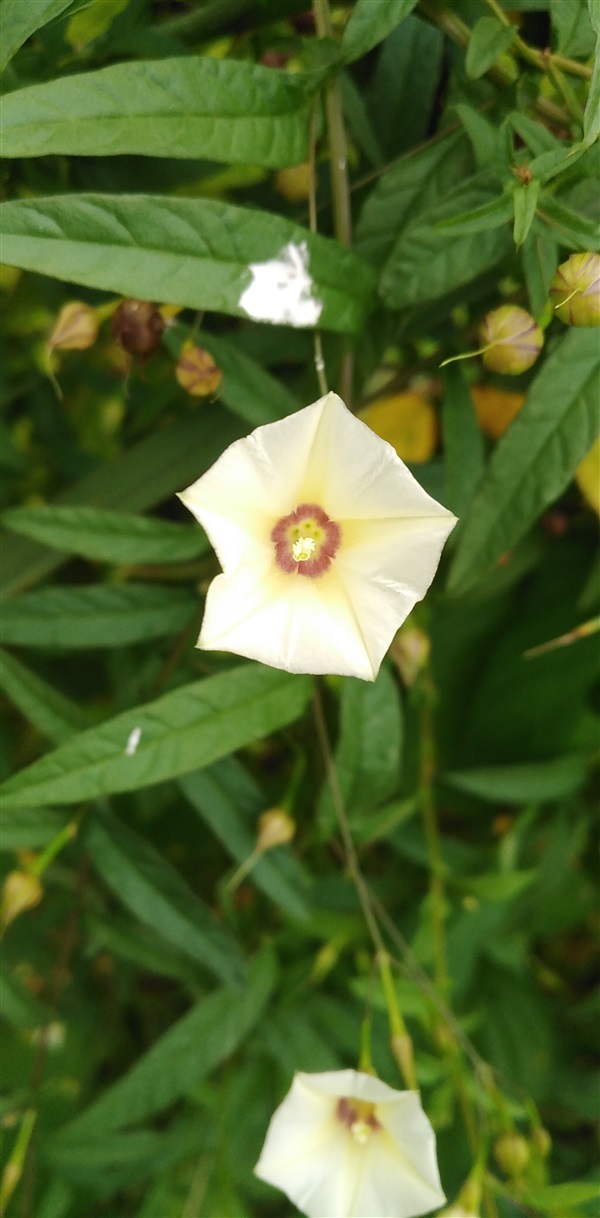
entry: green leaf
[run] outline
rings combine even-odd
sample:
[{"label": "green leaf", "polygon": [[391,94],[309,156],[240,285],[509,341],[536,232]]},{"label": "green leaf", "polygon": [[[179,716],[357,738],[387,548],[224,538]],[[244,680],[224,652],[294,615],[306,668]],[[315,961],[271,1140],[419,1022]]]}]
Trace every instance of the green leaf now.
[{"label": "green leaf", "polygon": [[481,873],[476,876],[469,876],[464,882],[464,888],[481,902],[511,902],[536,879],[536,872],[533,868],[526,871],[514,871],[503,873]]},{"label": "green leaf", "polygon": [[0,1014],[11,1026],[19,1028],[40,1028],[51,1022],[52,1016],[50,1009],[37,999],[30,992],[22,983],[5,965],[0,964]]},{"label": "green leaf", "polygon": [[72,4],[72,0],[3,0],[0,9],[0,71],[3,71],[9,61],[30,36],[60,14]]},{"label": "green leaf", "polygon": [[584,759],[576,755],[568,755],[547,761],[509,766],[479,767],[471,770],[450,772],[443,775],[443,780],[451,786],[482,799],[498,803],[509,803],[513,804],[547,802],[555,801],[578,790],[586,779],[586,768]]},{"label": "green leaf", "polygon": [[433,141],[421,149],[406,154],[381,177],[364,204],[355,232],[355,247],[362,256],[379,268],[383,266],[393,247],[399,233],[417,216],[429,207],[443,200],[449,191],[458,186],[473,172],[473,158],[468,139],[461,131]]},{"label": "green leaf", "polygon": [[459,102],[454,108],[456,111],[472,145],[478,168],[498,165],[500,144],[499,132],[491,122],[471,106]]},{"label": "green leaf", "polygon": [[550,0],[550,15],[552,27],[556,37],[556,50],[561,54],[569,57],[588,56],[592,53],[594,45],[594,34],[591,21],[591,7],[586,0]]},{"label": "green leaf", "polygon": [[191,327],[176,324],[167,331],[163,341],[176,359],[184,340],[192,338],[201,347],[209,351],[223,373],[223,379],[219,391],[219,399],[236,414],[254,427],[273,422],[298,410],[300,404],[290,391],[255,360],[244,354],[235,343],[203,331],[194,334]]},{"label": "green leaf", "polygon": [[477,79],[486,73],[494,64],[502,54],[509,50],[517,33],[516,27],[512,25],[504,25],[493,17],[481,17],[476,23],[472,30],[467,51],[465,65],[467,76],[471,79]]},{"label": "green leaf", "polygon": [[23,849],[37,849],[45,846],[66,827],[73,814],[71,810],[62,812],[44,807],[24,807],[16,809],[4,809],[2,815],[2,831],[0,835],[0,851],[15,851]]},{"label": "green leaf", "polygon": [[231,935],[214,917],[208,908],[193,892],[175,869],[141,836],[109,814],[95,812],[88,820],[85,831],[85,841],[94,866],[107,884],[128,909],[170,943],[204,965],[224,982],[236,982],[242,974],[242,957],[237,944]]},{"label": "green leaf", "polygon": [[320,82],[320,76],[289,73],[256,64],[248,60],[193,56],[122,63],[13,91],[3,98],[3,156],[8,157],[43,156],[56,153],[95,156],[123,154],[201,159],[222,162],[252,164],[273,168],[296,165],[308,157],[312,96]]},{"label": "green leaf", "polygon": [[207,540],[202,530],[156,519],[144,518],[133,514],[119,513],[100,508],[46,505],[10,509],[2,515],[2,523],[11,530],[69,554],[76,554],[89,559],[120,564],[147,564],[185,561],[196,557],[208,548]]},{"label": "green leaf", "polygon": [[584,143],[586,147],[591,147],[598,139],[600,135],[600,30],[597,36],[592,77],[590,83],[588,96],[585,108],[583,125],[584,133]]},{"label": "green leaf", "polygon": [[311,297],[323,303],[318,326],[344,332],[357,329],[371,300],[372,277],[368,267],[352,252],[342,249],[336,241],[313,234],[281,216],[208,199],[189,199],[150,195],[72,195],[13,201],[2,204],[4,262],[87,286],[148,300],[168,300],[171,304],[249,317],[239,300],[253,281],[250,265],[277,262],[290,244],[307,260],[307,269],[312,280]]},{"label": "green leaf", "polygon": [[532,1189],[527,1187],[523,1190],[522,1197],[524,1204],[544,1213],[555,1214],[560,1218],[574,1207],[578,1207],[598,1200],[599,1190],[598,1181],[590,1181],[586,1180],[538,1187]]},{"label": "green leaf", "polygon": [[465,524],[449,579],[449,591],[464,592],[487,574],[494,563],[521,538],[543,510],[558,497],[569,483],[575,470],[594,442],[597,434],[597,381],[600,353],[595,330],[582,328],[569,331],[547,360],[531,385],[525,405],[500,440],[489,464],[486,477],[475,498]]},{"label": "green leaf", "polygon": [[55,1141],[61,1147],[75,1144],[86,1138],[102,1138],[106,1132],[124,1127],[160,1111],[181,1097],[190,1094],[208,1074],[237,1050],[259,1019],[274,988],[275,974],[273,956],[265,950],[252,962],[244,988],[225,988],[216,991],[196,1004],[145,1053],[124,1076],[111,1086],[85,1111],[60,1132]]},{"label": "green leaf", "polygon": [[[134,708],[78,736],[8,780],[4,785],[5,807],[25,807],[49,803],[76,802],[119,791],[134,790],[197,769],[294,721],[303,711],[312,691],[310,679],[247,663],[223,673],[187,685],[141,707]],[[135,730],[136,751],[125,752],[130,743]]]},{"label": "green leaf", "polygon": [[92,585],[87,587],[63,586],[42,589],[10,601],[3,609],[3,639],[5,643],[48,648],[72,649],[121,646],[142,640],[162,637],[180,631],[190,623],[198,609],[198,602],[188,590],[144,584],[125,583]]},{"label": "green leaf", "polygon": [[458,364],[447,366],[442,372],[444,389],[442,411],[442,419],[445,462],[445,476],[444,502],[459,518],[466,514],[484,470],[484,443],[463,369]]},{"label": "green leaf", "polygon": [[[389,670],[383,666],[375,683],[370,684],[348,677],[342,679],[340,697],[340,720],[339,735],[335,750],[335,762],[340,788],[353,827],[358,827],[367,820],[365,813],[371,814],[376,807],[393,794],[399,783],[402,752],[402,715],[398,687]],[[329,784],[324,784],[318,807],[318,814],[325,833],[329,834],[336,819]]]},{"label": "green leaf", "polygon": [[20,662],[16,657],[6,651],[0,651],[0,686],[3,692],[37,730],[47,737],[54,743],[59,744],[87,726],[85,718],[76,704],[61,694],[45,681]]},{"label": "green leaf", "polygon": [[409,15],[416,6],[417,0],[378,0],[378,4],[373,4],[372,0],[357,0],[352,10],[342,38],[342,52],[345,62],[352,62],[364,55],[385,38],[399,24]]},{"label": "green leaf", "polygon": [[537,215],[542,220],[552,229],[556,230],[565,243],[574,249],[584,251],[597,248],[600,236],[600,229],[597,222],[568,206],[550,194],[544,193],[540,198],[537,209]]},{"label": "green leaf", "polygon": [[[508,228],[502,223],[498,226],[499,215],[497,199],[494,210],[492,231],[470,231],[459,237],[452,230],[458,217],[491,204],[490,193],[496,194],[496,188],[491,186],[489,171],[482,171],[447,194],[446,200],[424,209],[415,209],[402,230],[390,254],[381,276],[380,291],[385,302],[392,308],[404,308],[434,300],[460,288],[508,256],[512,243]],[[512,214],[509,198],[500,201],[508,210],[507,219]],[[441,221],[451,221],[448,228],[441,228]]]},{"label": "green leaf", "polygon": [[[230,757],[203,770],[188,774],[179,783],[190,804],[221,842],[230,855],[241,865],[255,849],[258,817],[265,809],[265,798],[249,775],[235,758]],[[293,917],[305,920],[311,914],[306,893],[308,881],[289,849],[271,851],[260,859],[248,874],[248,882],[261,890],[279,907]]]},{"label": "green leaf", "polygon": [[[109,509],[143,511],[154,506],[191,482],[207,469],[228,445],[243,434],[242,428],[227,411],[203,411],[181,418],[154,431],[116,460],[106,463],[68,489],[56,502],[88,504]],[[65,561],[65,556],[40,545],[6,533],[0,533],[2,597],[8,597],[57,568]]]},{"label": "green leaf", "polygon": [[521,257],[531,312],[536,319],[540,318],[547,304],[550,283],[558,264],[558,247],[557,243],[547,228],[537,225],[528,235],[521,249]]},{"label": "green leaf", "polygon": [[453,215],[436,223],[436,229],[443,232],[447,237],[465,235],[494,229],[506,223],[511,217],[513,211],[509,195],[502,194],[485,203],[480,206],[458,215]]},{"label": "green leaf", "polygon": [[513,188],[512,199],[514,211],[514,220],[513,235],[516,246],[521,247],[528,236],[536,211],[536,207],[540,189],[540,182],[534,179],[528,183],[518,184]]}]

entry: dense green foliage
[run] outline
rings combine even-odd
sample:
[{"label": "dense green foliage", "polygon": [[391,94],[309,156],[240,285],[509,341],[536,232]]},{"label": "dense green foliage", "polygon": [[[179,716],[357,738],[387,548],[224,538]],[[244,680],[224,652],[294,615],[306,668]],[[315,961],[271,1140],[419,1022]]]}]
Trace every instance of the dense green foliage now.
[{"label": "dense green foliage", "polygon": [[[586,1218],[597,1212],[593,1125],[596,1116],[593,820],[599,693],[594,617],[600,605],[593,478],[581,468],[598,435],[599,330],[562,324],[548,300],[551,277],[571,253],[598,249],[599,0],[369,0],[315,5],[317,27],[303,0],[2,0],[0,19],[4,72],[2,498],[2,731],[4,919],[2,983],[5,1161],[1,1201],[20,1218],[289,1218],[297,1210],[252,1174],[271,1114],[295,1072],[357,1066],[365,1012],[370,1012],[373,1066],[392,1087],[405,1085],[390,1046],[386,998],[341,841],[317,711],[322,703],[341,796],[393,969],[397,999],[412,1040],[423,1104],[436,1129],[441,1179],[451,1202],[474,1168],[487,1218]],[[290,241],[307,249],[327,379],[358,411],[374,400],[416,391],[436,409],[427,458],[410,466],[423,487],[460,517],[433,589],[402,629],[375,683],[294,675],[194,647],[207,585],[219,567],[205,536],[175,497],[237,438],[318,398],[313,330],[249,320],[239,301],[248,266],[275,258]],[[478,357],[440,369],[441,361],[476,348],[483,315],[505,303],[527,308],[545,332],[541,357],[518,377],[489,371]],[[115,310],[123,296],[170,306],[142,357],[115,342]],[[211,354],[223,376],[216,394],[190,396],[174,375],[181,344],[190,338]],[[296,821],[295,839],[252,860],[260,813],[282,805]],[[49,342],[62,307],[76,299],[88,306],[89,342]],[[482,384],[498,411],[518,393],[516,418],[489,431],[471,395]],[[512,1170],[493,1153],[506,1134],[522,1138]],[[316,226],[311,222],[307,160],[315,156]]]}]

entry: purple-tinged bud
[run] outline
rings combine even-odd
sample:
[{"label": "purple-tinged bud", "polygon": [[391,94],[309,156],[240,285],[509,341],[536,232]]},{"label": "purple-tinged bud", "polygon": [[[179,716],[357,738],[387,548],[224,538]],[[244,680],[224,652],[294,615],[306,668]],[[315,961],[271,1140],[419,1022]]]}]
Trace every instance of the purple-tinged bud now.
[{"label": "purple-tinged bud", "polygon": [[600,326],[600,254],[589,252],[572,254],[567,260],[558,267],[550,286],[550,296],[555,312],[563,323],[574,326]]},{"label": "purple-tinged bud", "polygon": [[175,369],[175,375],[178,382],[191,396],[208,396],[215,392],[222,380],[222,372],[209,352],[190,341],[186,341],[182,346]]},{"label": "purple-tinged bud", "polygon": [[487,368],[495,372],[511,375],[518,375],[531,367],[539,355],[542,348],[544,340],[542,331],[530,314],[522,308],[507,304],[487,314],[480,329],[480,338],[483,361]]}]

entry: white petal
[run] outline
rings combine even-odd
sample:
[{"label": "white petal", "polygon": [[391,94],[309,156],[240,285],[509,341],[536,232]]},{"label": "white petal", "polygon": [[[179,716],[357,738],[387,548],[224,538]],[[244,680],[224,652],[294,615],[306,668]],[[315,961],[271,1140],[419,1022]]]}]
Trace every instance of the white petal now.
[{"label": "white petal", "polygon": [[345,529],[343,543],[336,557],[336,571],[345,588],[361,630],[373,668],[376,672],[397,630],[415,605],[425,594],[436,572],[443,546],[456,521],[452,513],[388,521],[361,521],[349,537],[350,529]]},{"label": "white petal", "polygon": [[[356,1183],[356,1189],[349,1206],[344,1212],[351,1218],[403,1218],[412,1218],[429,1213],[443,1203],[446,1199],[437,1179],[437,1183],[427,1175],[423,1174],[404,1150],[386,1131],[373,1133],[368,1144],[368,1159],[364,1169]],[[378,1119],[381,1114],[377,1108]]]},{"label": "white petal", "polygon": [[377,1103],[396,1101],[399,1095],[418,1093],[400,1092],[373,1075],[351,1069],[311,1073],[298,1072],[295,1077],[302,1081],[303,1085],[322,1095],[351,1098]]},{"label": "white petal", "polygon": [[277,520],[295,509],[302,500],[306,467],[327,398],[326,397],[278,422],[259,427],[248,436],[233,443],[204,475],[180,494],[180,498],[205,529],[224,569],[232,569],[245,557],[244,537],[250,536],[269,544],[270,532]]},{"label": "white petal", "polygon": [[376,675],[352,604],[335,572],[331,571],[317,580],[282,573],[273,565],[271,554],[257,555],[253,563],[240,565],[231,575],[218,575],[209,587],[204,618],[198,644],[203,649],[227,650],[290,672],[342,674],[373,680]]},{"label": "white petal", "polygon": [[368,426],[351,414],[337,394],[330,393],[321,401],[322,409],[303,486],[303,498],[307,501],[317,500],[327,513],[337,521],[419,515],[452,515],[423,490],[391,445],[376,435]]}]

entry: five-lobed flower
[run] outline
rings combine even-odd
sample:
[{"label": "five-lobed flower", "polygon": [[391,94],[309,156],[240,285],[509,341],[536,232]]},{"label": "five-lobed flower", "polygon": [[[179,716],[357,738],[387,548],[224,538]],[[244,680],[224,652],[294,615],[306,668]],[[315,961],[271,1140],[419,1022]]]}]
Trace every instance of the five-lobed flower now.
[{"label": "five-lobed flower", "polygon": [[209,587],[198,647],[230,651],[291,672],[343,674],[373,680],[396,631],[427,590],[435,573],[444,543],[456,522],[455,516],[425,492],[391,447],[352,415],[338,396],[330,392],[313,404],[232,444],[205,474],[179,496],[206,530],[223,569]]},{"label": "five-lobed flower", "polygon": [[436,1161],[435,1135],[416,1091],[397,1091],[370,1074],[349,1069],[315,1074],[296,1073],[289,1093],[273,1115],[255,1172],[261,1179],[281,1189],[308,1218],[414,1218],[429,1213],[445,1202]]}]

